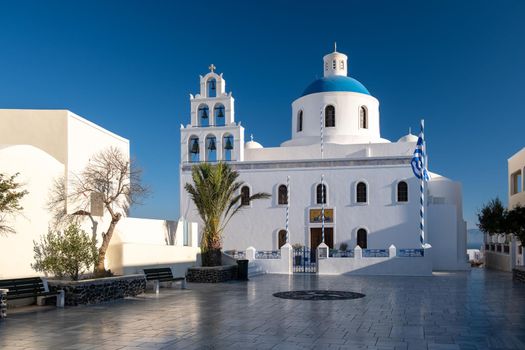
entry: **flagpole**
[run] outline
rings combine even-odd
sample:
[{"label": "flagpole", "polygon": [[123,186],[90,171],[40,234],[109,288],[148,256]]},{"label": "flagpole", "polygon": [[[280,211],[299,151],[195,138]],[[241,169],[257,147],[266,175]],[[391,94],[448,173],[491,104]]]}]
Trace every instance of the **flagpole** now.
[{"label": "flagpole", "polygon": [[424,249],[425,243],[425,185],[425,176],[426,172],[425,153],[424,129],[424,119],[422,119],[420,125],[421,131],[421,135],[423,142],[422,146],[421,165],[420,189],[420,203],[421,207],[420,208],[420,244]]},{"label": "flagpole", "polygon": [[290,198],[290,176],[287,176],[287,197],[286,216],[286,243],[289,243],[289,216]]},{"label": "flagpole", "polygon": [[[321,209],[322,227],[322,243],[325,243],[325,204],[324,206],[325,198],[325,197],[324,174],[322,174],[321,177],[321,203],[322,207]],[[320,115],[320,142],[321,158],[323,161],[324,157],[324,127],[323,108],[321,108]]]}]

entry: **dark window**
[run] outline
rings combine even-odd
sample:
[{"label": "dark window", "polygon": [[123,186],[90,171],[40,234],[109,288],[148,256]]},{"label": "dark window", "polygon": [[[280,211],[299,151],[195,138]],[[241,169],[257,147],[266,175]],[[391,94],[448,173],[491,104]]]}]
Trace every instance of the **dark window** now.
[{"label": "dark window", "polygon": [[360,109],[360,128],[368,129],[368,125],[367,110],[365,106],[361,106]]},{"label": "dark window", "polygon": [[367,249],[367,231],[364,229],[359,229],[357,232],[357,245],[358,245],[363,249]]},{"label": "dark window", "polygon": [[286,185],[280,185],[278,189],[278,204],[288,204],[288,190]]},{"label": "dark window", "polygon": [[241,189],[241,205],[250,205],[250,190],[248,186],[243,186]]},{"label": "dark window", "polygon": [[326,191],[326,186],[323,184],[318,184],[316,190],[316,200],[317,204],[326,204],[327,200]]},{"label": "dark window", "polygon": [[325,127],[335,127],[335,107],[331,105],[327,105],[325,109]]},{"label": "dark window", "polygon": [[278,245],[279,250],[285,243],[286,245],[286,230],[280,230],[278,233],[278,241],[279,247]]},{"label": "dark window", "polygon": [[356,187],[356,201],[359,203],[366,203],[367,201],[367,187],[365,183],[363,182],[359,182]]},{"label": "dark window", "polygon": [[297,121],[297,132],[301,132],[303,129],[303,110],[299,111]]},{"label": "dark window", "polygon": [[397,198],[398,202],[408,202],[408,186],[406,182],[402,181],[398,183],[397,188]]}]

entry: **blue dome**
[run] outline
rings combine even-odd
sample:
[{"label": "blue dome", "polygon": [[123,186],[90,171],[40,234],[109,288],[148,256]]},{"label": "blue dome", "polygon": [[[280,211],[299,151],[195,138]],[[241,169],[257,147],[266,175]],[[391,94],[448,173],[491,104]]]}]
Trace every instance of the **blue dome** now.
[{"label": "blue dome", "polygon": [[355,79],[345,76],[335,76],[324,77],[313,82],[306,88],[301,96],[303,96],[315,93],[326,92],[352,92],[365,94],[370,95],[369,91],[367,90],[365,86]]}]

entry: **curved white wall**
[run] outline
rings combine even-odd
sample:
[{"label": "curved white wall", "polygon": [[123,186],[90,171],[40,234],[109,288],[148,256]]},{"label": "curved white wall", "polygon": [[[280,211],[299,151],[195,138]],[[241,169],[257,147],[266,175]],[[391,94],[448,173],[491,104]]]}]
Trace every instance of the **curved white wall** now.
[{"label": "curved white wall", "polygon": [[[327,105],[333,105],[335,108],[335,127],[324,127],[324,142],[329,143],[350,144],[388,142],[380,137],[379,107],[379,101],[375,98],[369,95],[359,93],[347,92],[324,92],[306,95],[296,100],[292,103],[292,139],[282,144],[282,146],[289,146],[306,145],[315,143],[319,143],[321,123],[320,118],[321,110],[324,116],[324,110]],[[359,113],[361,105],[367,108],[368,128],[361,128],[359,122]],[[301,110],[303,111],[303,127],[302,131],[298,131],[297,126],[298,115]]]}]

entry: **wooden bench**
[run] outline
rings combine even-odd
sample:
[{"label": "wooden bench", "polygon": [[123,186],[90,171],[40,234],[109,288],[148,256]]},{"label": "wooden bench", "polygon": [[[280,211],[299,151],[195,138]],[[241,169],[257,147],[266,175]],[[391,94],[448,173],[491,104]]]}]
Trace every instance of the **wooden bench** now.
[{"label": "wooden bench", "polygon": [[171,283],[172,282],[181,281],[181,290],[186,288],[186,277],[175,277],[173,276],[171,268],[167,267],[168,268],[156,268],[144,269],[144,273],[147,281],[154,281],[154,288],[157,295],[159,292],[160,282],[167,282]]},{"label": "wooden bench", "polygon": [[57,307],[64,307],[64,291],[62,290],[52,292],[48,290],[47,282],[43,281],[40,277],[31,277],[27,278],[23,278],[0,280],[0,289],[7,290],[7,301],[12,300],[30,298],[37,298],[37,305],[43,305],[46,298],[52,297],[56,297],[56,303]]}]

